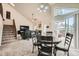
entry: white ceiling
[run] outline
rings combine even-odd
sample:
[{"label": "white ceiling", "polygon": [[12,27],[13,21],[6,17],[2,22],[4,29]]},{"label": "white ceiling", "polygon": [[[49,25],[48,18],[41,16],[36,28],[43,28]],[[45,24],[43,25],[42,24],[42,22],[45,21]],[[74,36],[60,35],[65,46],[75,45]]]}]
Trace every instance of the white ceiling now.
[{"label": "white ceiling", "polygon": [[15,3],[15,7],[13,7],[17,10],[24,16],[31,21],[32,21],[32,14],[34,14],[34,16],[37,20],[39,22],[43,22],[43,20],[46,24],[49,19],[50,21],[51,15],[51,7],[50,6],[52,5],[48,4],[49,6],[49,8],[47,12],[45,14],[44,12],[40,13],[39,12],[37,9],[40,5],[40,3]]},{"label": "white ceiling", "polygon": [[51,20],[50,22],[51,19],[51,8],[79,8],[79,3],[51,3],[47,4],[49,5],[49,10],[45,13],[39,13],[39,11],[37,11],[37,9],[40,5],[40,3],[15,3],[14,2],[15,6],[14,8],[18,11],[25,17],[29,20],[32,21],[32,15],[33,13],[38,22],[43,22],[48,23],[48,20],[50,24]]}]

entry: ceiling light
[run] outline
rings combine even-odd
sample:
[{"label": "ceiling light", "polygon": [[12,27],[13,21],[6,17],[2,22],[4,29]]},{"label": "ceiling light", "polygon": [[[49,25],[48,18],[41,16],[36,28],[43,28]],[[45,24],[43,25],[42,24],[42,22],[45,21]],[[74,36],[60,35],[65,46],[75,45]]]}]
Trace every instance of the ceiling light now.
[{"label": "ceiling light", "polygon": [[40,7],[36,9],[40,12],[47,12],[47,11],[49,7],[49,5],[47,4],[40,4]]},{"label": "ceiling light", "polygon": [[45,9],[48,9],[48,6],[45,6]]},{"label": "ceiling light", "polygon": [[45,12],[46,12],[46,10],[42,10]]},{"label": "ceiling light", "polygon": [[37,8],[37,10],[40,10],[40,8]]},{"label": "ceiling light", "polygon": [[45,6],[43,4],[39,7],[43,8]]},{"label": "ceiling light", "polygon": [[42,10],[39,11],[42,12]]}]

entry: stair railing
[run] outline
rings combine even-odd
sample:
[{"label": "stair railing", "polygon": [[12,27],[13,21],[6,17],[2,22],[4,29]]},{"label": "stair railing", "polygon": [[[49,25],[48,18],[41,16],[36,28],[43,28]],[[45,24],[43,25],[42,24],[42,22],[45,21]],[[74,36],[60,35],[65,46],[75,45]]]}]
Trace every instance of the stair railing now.
[{"label": "stair railing", "polygon": [[15,36],[17,40],[17,33],[15,21],[13,18],[13,25],[15,33]]}]

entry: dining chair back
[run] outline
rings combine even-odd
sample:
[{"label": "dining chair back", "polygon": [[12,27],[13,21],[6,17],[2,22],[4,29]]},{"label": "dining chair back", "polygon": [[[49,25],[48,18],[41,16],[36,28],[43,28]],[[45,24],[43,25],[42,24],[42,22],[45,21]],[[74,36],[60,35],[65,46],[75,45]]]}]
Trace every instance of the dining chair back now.
[{"label": "dining chair back", "polygon": [[53,37],[51,36],[41,36],[41,40],[40,41],[41,43],[40,48],[38,52],[38,56],[51,56],[52,54],[52,47]]},{"label": "dining chair back", "polygon": [[73,34],[68,33],[66,34],[65,43],[64,44],[65,48],[69,50],[71,43],[73,36]]},{"label": "dining chair back", "polygon": [[66,33],[65,42],[63,46],[65,47],[63,47],[56,45],[55,44],[54,50],[53,54],[54,52],[54,56],[56,56],[56,52],[59,51],[57,50],[64,51],[66,55],[66,52],[68,57],[69,55],[69,50],[73,36],[74,35],[70,33]]}]

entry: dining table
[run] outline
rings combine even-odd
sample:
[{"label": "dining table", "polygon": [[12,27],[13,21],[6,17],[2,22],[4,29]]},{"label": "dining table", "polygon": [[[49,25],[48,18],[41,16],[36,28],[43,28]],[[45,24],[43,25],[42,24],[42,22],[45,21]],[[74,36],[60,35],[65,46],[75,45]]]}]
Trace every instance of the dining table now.
[{"label": "dining table", "polygon": [[44,39],[40,39],[38,43],[37,41],[35,44],[36,47],[37,45],[39,51],[39,49],[41,44],[52,44],[53,50],[54,51],[55,46],[62,42],[61,40],[55,40],[55,39],[51,41],[49,40],[44,40],[46,39],[42,40]]},{"label": "dining table", "polygon": [[49,43],[56,45],[60,43],[62,41],[60,40],[56,41],[58,40],[54,41],[51,41],[53,42],[46,40],[41,40],[40,38],[39,42],[40,40],[40,44],[44,43],[51,44]]}]

